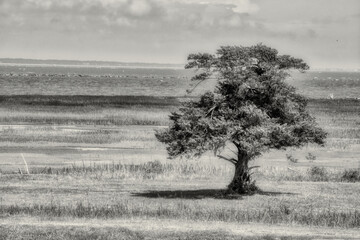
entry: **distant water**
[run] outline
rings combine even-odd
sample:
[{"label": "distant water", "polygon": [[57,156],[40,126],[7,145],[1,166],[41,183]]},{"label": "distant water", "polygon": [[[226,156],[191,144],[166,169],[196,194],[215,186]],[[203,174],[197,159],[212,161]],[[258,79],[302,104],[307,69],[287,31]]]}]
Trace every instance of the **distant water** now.
[{"label": "distant water", "polygon": [[360,72],[313,72],[309,71],[309,72],[302,74],[295,71],[292,75],[288,80],[289,83],[297,88],[298,92],[308,97],[313,98],[327,98],[331,96],[334,98],[360,98]]},{"label": "distant water", "polygon": [[[186,90],[191,88],[191,83],[190,79],[192,72],[188,70],[178,69],[138,68],[104,67],[100,68],[94,67],[34,66],[0,66],[0,95],[26,95],[31,94],[54,95],[140,95],[163,96],[183,96],[187,94]],[[292,77],[287,80],[289,83],[297,88],[299,92],[310,98],[327,98],[331,96],[335,98],[360,98],[360,72],[309,72],[302,74],[297,72],[293,72]],[[211,90],[214,86],[214,82],[204,82],[196,88],[192,95],[198,94],[207,90]]]},{"label": "distant water", "polygon": [[32,94],[55,95],[140,95],[163,96],[181,96],[186,94],[186,90],[189,85],[190,71],[181,69],[134,68],[124,68],[116,67],[112,68],[78,67],[41,66],[37,67],[32,66],[28,67],[22,66],[0,66],[0,95],[15,95]]}]

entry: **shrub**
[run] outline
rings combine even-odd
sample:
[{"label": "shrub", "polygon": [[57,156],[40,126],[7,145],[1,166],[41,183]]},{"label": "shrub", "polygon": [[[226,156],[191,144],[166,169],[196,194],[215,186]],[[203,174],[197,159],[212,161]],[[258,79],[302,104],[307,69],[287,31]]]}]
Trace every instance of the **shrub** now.
[{"label": "shrub", "polygon": [[314,162],[312,161],[316,160],[316,156],[310,153],[308,153],[308,156],[307,154],[306,159],[310,162]]},{"label": "shrub", "polygon": [[342,175],[341,178],[342,181],[351,182],[360,182],[360,169],[347,169],[349,170],[345,170]]},{"label": "shrub", "polygon": [[151,161],[153,162],[149,162],[145,164],[144,165],[144,178],[151,178],[153,179],[157,175],[163,174],[165,170],[165,165],[163,164],[159,161]]},{"label": "shrub", "polygon": [[295,158],[290,154],[286,154],[286,156],[287,160],[293,163],[297,163],[298,161],[299,160]]},{"label": "shrub", "polygon": [[328,181],[329,179],[328,173],[324,167],[312,166],[308,171],[309,176],[312,181]]}]

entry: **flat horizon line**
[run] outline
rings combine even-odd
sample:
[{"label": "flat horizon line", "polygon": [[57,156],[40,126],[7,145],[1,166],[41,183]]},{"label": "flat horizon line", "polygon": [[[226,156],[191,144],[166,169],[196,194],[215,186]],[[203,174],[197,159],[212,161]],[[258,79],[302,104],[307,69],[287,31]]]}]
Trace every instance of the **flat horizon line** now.
[{"label": "flat horizon line", "polygon": [[29,64],[36,62],[51,62],[62,63],[60,62],[67,63],[80,63],[85,65],[88,64],[102,63],[105,64],[114,64],[118,65],[122,64],[129,65],[153,65],[180,66],[184,66],[184,63],[170,63],[152,62],[148,62],[134,61],[136,62],[128,61],[130,62],[122,61],[101,60],[90,60],[60,59],[46,59],[26,58],[6,58],[2,57],[4,58],[0,58],[0,63],[25,63],[25,62]]},{"label": "flat horizon line", "polygon": [[[59,59],[46,59],[24,58],[0,58],[0,65],[29,65],[33,66],[40,65],[52,65],[68,67],[88,67],[86,66],[93,67],[145,67],[150,68],[152,67],[180,68],[184,69],[185,63],[171,63],[149,62],[131,62],[119,61],[97,60],[81,60]],[[310,67],[309,71],[352,71],[356,72],[360,71],[360,68],[349,68],[335,67],[337,68],[329,67],[330,68],[322,67]]]}]

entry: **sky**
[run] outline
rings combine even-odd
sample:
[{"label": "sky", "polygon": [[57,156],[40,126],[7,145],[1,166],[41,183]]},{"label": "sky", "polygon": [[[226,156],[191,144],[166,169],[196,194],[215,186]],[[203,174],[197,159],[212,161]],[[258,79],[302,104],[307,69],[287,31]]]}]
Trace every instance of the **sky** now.
[{"label": "sky", "polygon": [[289,54],[303,59],[313,68],[342,68],[349,69],[360,68],[360,0],[0,0],[0,58],[64,59],[73,60],[89,60],[135,62],[176,63],[184,64],[188,54],[199,52],[214,53],[219,46],[230,45],[250,46],[261,43],[277,49],[280,54]]}]

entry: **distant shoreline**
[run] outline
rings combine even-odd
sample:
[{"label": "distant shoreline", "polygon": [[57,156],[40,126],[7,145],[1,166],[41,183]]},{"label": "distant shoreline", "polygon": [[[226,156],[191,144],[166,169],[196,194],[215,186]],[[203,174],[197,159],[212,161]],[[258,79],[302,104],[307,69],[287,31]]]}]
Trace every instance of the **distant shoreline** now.
[{"label": "distant shoreline", "polygon": [[[53,59],[45,60],[36,59],[4,58],[0,58],[0,66],[10,66],[33,67],[57,67],[80,68],[105,68],[116,69],[120,68],[143,69],[184,69],[185,64],[159,63],[152,63],[130,62],[102,61],[98,61],[90,60],[92,61],[70,60],[57,60]],[[311,68],[307,71],[312,72],[360,72],[360,68],[358,69],[327,68]]]},{"label": "distant shoreline", "polygon": [[9,66],[30,67],[53,67],[74,68],[100,68],[119,69],[123,68],[138,69],[183,69],[183,67],[169,66],[147,66],[127,65],[121,65],[117,66],[109,65],[72,65],[52,64],[39,64],[19,63],[4,63],[0,62],[0,66]]},{"label": "distant shoreline", "polygon": [[22,59],[12,59],[0,58],[0,66],[21,66],[38,67],[36,66],[43,67],[60,67],[83,68],[144,68],[167,69],[183,69],[185,65],[181,64],[176,64],[154,63],[131,63],[121,62],[99,61],[83,61],[61,60],[44,60]]}]

